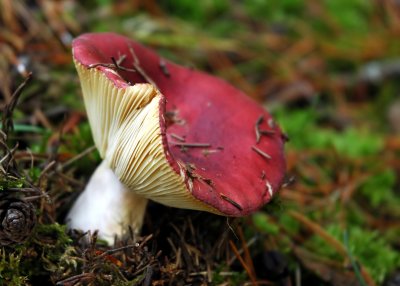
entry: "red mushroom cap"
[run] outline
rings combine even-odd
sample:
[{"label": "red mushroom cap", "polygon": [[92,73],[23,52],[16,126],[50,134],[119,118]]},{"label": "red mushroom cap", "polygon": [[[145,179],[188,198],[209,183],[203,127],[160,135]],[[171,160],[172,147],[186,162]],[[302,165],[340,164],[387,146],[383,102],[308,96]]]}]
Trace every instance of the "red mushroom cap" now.
[{"label": "red mushroom cap", "polygon": [[160,104],[160,122],[166,159],[178,176],[184,173],[187,190],[197,199],[210,206],[218,213],[230,216],[243,216],[255,211],[269,201],[274,193],[281,187],[285,172],[284,146],[285,138],[280,129],[267,111],[244,94],[225,81],[198,71],[180,66],[162,58],[152,50],[125,37],[111,33],[94,33],[82,35],[73,41],[73,51],[75,61],[87,68],[94,68],[100,71],[119,88],[124,88],[137,83],[149,82],[155,85],[166,98],[166,104]]}]

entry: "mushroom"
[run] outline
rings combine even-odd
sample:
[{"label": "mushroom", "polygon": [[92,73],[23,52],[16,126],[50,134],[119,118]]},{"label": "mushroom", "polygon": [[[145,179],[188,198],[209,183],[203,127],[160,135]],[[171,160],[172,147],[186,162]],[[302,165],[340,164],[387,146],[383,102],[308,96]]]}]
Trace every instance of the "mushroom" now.
[{"label": "mushroom", "polygon": [[111,33],[93,33],[81,35],[73,41],[73,57],[80,79],[84,101],[95,144],[103,160],[67,216],[69,227],[87,230],[99,230],[99,236],[111,243],[115,235],[122,235],[129,225],[138,233],[141,228],[148,199],[169,206],[204,211],[227,216],[245,216],[257,210],[271,200],[282,184],[285,172],[284,145],[285,137],[268,112],[240,91],[224,81],[210,75],[177,65],[162,58],[153,51],[125,37]]}]

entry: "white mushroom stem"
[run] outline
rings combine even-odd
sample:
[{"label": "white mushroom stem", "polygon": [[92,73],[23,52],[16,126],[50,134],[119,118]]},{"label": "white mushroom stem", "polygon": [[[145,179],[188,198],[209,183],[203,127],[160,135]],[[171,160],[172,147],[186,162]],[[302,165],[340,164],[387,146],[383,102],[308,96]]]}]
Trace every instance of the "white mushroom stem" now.
[{"label": "white mushroom stem", "polygon": [[122,184],[108,165],[107,161],[103,161],[98,167],[90,179],[85,189],[74,204],[67,217],[68,228],[81,229],[93,231],[98,230],[99,236],[110,244],[113,243],[115,235],[121,235],[127,232],[129,226],[131,226],[134,232],[138,233],[140,231],[144,217],[147,203],[147,199],[137,195]]}]

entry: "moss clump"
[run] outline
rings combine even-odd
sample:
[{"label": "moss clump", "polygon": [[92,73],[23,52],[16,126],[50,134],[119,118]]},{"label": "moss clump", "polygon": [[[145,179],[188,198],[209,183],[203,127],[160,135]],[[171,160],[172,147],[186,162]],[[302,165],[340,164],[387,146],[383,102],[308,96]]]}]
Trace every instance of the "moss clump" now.
[{"label": "moss clump", "polygon": [[12,253],[8,253],[5,249],[0,249],[0,285],[15,286],[26,286],[28,281],[26,275],[22,274],[20,270],[20,265],[22,254],[23,253],[22,249],[16,251]]}]

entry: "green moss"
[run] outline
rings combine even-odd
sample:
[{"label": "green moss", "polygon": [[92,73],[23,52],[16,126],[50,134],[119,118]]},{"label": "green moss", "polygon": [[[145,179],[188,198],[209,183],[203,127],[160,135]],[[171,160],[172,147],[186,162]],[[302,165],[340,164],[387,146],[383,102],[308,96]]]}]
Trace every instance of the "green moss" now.
[{"label": "green moss", "polygon": [[303,110],[283,110],[276,112],[278,120],[285,131],[289,136],[291,140],[289,146],[298,149],[328,149],[335,150],[337,153],[351,158],[376,155],[382,150],[384,143],[382,138],[368,129],[363,129],[350,127],[342,131],[331,129],[318,125],[319,116],[313,108]]},{"label": "green moss", "polygon": [[224,0],[206,0],[202,1],[180,0],[174,1],[165,1],[161,3],[164,9],[165,9],[172,14],[183,19],[190,20],[190,22],[198,24],[205,24],[211,20],[219,18],[227,9],[229,5],[228,1]]},{"label": "green moss", "polygon": [[27,277],[20,272],[20,265],[22,254],[22,250],[17,251],[9,253],[4,249],[0,249],[0,286],[26,286],[28,281]]},{"label": "green moss", "polygon": [[25,178],[19,178],[11,176],[5,176],[1,171],[0,173],[0,192],[6,190],[10,188],[19,188],[23,187],[25,182]]},{"label": "green moss", "polygon": [[55,223],[53,224],[38,224],[35,229],[35,232],[30,240],[24,245],[19,247],[25,248],[23,260],[21,261],[20,270],[23,274],[30,278],[44,276],[48,276],[52,273],[59,270],[60,266],[59,265],[62,257],[70,245],[72,241],[66,232],[66,226]]},{"label": "green moss", "polygon": [[303,12],[304,6],[304,1],[300,0],[288,0],[274,1],[254,0],[244,1],[244,8],[249,15],[256,18],[273,22],[286,23],[290,22],[290,20],[294,18],[298,18]]},{"label": "green moss", "polygon": [[[230,273],[223,273],[229,269],[230,268],[223,264],[221,264],[213,271],[213,275],[212,279],[213,285],[217,285],[225,283],[229,280],[230,281],[230,285],[243,285],[243,283],[247,281],[247,274],[244,272],[239,272],[227,271]],[[229,279],[226,278],[229,277]]]},{"label": "green moss", "polygon": [[340,27],[346,32],[353,34],[355,33],[359,34],[361,33],[365,33],[369,31],[369,17],[373,8],[371,1],[355,0],[350,1],[344,0],[326,0],[322,1],[329,14],[338,25]]},{"label": "green moss", "polygon": [[360,187],[360,193],[368,202],[372,208],[376,210],[382,208],[381,213],[389,213],[393,216],[400,216],[400,210],[398,207],[400,204],[400,198],[395,192],[395,184],[397,179],[396,174],[393,170],[389,168],[375,172],[368,177]]},{"label": "green moss", "polygon": [[271,221],[268,215],[262,212],[257,212],[259,213],[255,213],[252,217],[252,220],[256,228],[264,233],[268,234],[275,235],[279,234],[279,227]]},{"label": "green moss", "polygon": [[[357,261],[366,268],[376,282],[382,283],[386,276],[400,266],[400,254],[392,248],[378,232],[365,229],[358,226],[351,226],[348,230],[349,239],[348,242],[348,250]],[[339,254],[319,236],[314,236],[305,244],[319,254],[332,259],[341,259]],[[338,224],[332,224],[325,228],[331,235],[340,241],[343,241],[344,230]]]}]

